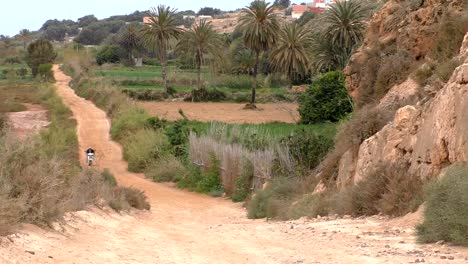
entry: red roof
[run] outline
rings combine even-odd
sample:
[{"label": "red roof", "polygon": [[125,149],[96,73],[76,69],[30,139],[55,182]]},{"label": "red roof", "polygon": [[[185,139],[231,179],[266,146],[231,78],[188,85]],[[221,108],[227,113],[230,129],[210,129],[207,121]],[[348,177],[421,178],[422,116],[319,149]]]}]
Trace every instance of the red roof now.
[{"label": "red roof", "polygon": [[[317,7],[311,7],[304,5],[293,5],[292,10],[293,12],[298,13],[303,13],[307,11],[318,13],[321,13],[325,11],[325,9]],[[319,1],[324,1],[322,0],[316,0]]]},{"label": "red roof", "polygon": [[307,11],[308,7],[305,5],[293,5],[292,7],[292,11],[295,12],[303,12]]}]

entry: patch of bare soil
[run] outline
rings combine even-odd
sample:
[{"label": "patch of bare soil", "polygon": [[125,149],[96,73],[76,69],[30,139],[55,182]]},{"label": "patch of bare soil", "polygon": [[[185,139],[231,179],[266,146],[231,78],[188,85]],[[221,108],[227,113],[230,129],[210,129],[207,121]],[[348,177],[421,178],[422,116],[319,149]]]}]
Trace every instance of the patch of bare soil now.
[{"label": "patch of bare soil", "polygon": [[47,116],[47,110],[40,105],[28,104],[24,104],[28,110],[19,112],[12,112],[7,114],[11,129],[12,132],[19,138],[24,138],[29,135],[37,133],[41,129],[48,126],[50,123]]},{"label": "patch of bare soil", "polygon": [[[78,97],[68,86],[70,79],[54,67],[58,93],[72,110],[77,121],[80,147],[95,146],[101,156],[99,167],[108,168],[117,176],[119,184],[143,189],[151,202],[151,211],[136,211],[121,215],[111,211],[93,210],[68,214],[62,224],[55,225],[54,229],[49,231],[27,226],[19,233],[0,240],[0,263],[142,263],[285,263],[359,263],[468,263],[468,249],[441,245],[416,245],[413,226],[399,226],[409,219],[390,220],[379,216],[358,219],[344,218],[327,218],[281,222],[245,219],[245,209],[222,198],[213,198],[176,189],[169,185],[155,183],[145,179],[141,175],[127,172],[120,146],[111,140],[108,133],[110,125],[104,113],[90,102]],[[421,218],[414,214],[409,220],[415,223]]]},{"label": "patch of bare soil", "polygon": [[179,102],[139,102],[139,105],[147,110],[150,114],[170,120],[176,120],[181,119],[179,112],[180,108],[190,120],[195,120],[208,122],[213,121],[242,124],[247,123],[257,124],[271,122],[277,122],[294,123],[299,120],[298,105],[293,103],[279,103],[257,104],[257,109],[253,110],[245,110],[245,103],[201,103]]}]

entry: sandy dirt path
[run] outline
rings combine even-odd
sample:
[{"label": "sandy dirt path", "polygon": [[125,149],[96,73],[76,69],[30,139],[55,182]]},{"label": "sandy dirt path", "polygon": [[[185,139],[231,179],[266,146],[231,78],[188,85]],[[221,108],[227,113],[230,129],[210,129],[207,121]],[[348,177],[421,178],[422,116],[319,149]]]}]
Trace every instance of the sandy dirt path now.
[{"label": "sandy dirt path", "polygon": [[138,104],[145,109],[151,114],[163,118],[170,120],[174,120],[181,119],[179,109],[183,110],[184,113],[189,119],[208,122],[214,121],[237,124],[248,123],[257,124],[271,122],[295,123],[299,121],[298,105],[293,103],[277,103],[257,104],[258,110],[243,110],[245,104],[235,103],[216,103],[212,102],[206,103],[174,102],[139,102]]},{"label": "sandy dirt path", "polygon": [[120,184],[139,188],[145,191],[150,200],[152,208],[150,212],[139,211],[121,215],[113,212],[94,209],[70,214],[65,217],[65,224],[56,224],[54,230],[44,230],[27,225],[19,233],[0,240],[0,263],[187,263],[360,263],[414,263],[421,260],[427,263],[468,263],[468,250],[440,245],[415,245],[412,224],[418,219],[417,215],[391,221],[381,218],[300,220],[288,222],[273,222],[246,219],[244,210],[238,205],[220,198],[213,198],[176,189],[166,185],[150,182],[140,175],[127,172],[120,145],[110,140],[108,132],[110,125],[104,113],[90,102],[79,97],[67,86],[70,79],[54,66],[58,93],[72,110],[78,122],[78,132],[81,151],[88,146],[95,147],[99,156],[98,165],[103,168],[109,168],[117,177]]}]

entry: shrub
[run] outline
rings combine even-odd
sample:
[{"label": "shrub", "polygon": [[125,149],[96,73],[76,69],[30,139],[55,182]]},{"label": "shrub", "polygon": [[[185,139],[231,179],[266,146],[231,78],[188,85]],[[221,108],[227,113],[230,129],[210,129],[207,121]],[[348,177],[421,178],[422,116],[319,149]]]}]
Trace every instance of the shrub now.
[{"label": "shrub", "polygon": [[190,97],[194,96],[194,100],[193,101],[198,102],[208,102],[206,101],[215,102],[224,101],[227,97],[225,93],[221,91],[216,89],[216,88],[209,90],[203,88],[201,89],[194,90],[191,96],[184,99],[187,101],[192,101],[192,98]]},{"label": "shrub", "polygon": [[246,159],[244,162],[241,174],[235,181],[235,188],[232,196],[232,200],[235,202],[240,202],[246,200],[250,193],[250,186],[252,179],[254,176],[254,168],[252,162]]},{"label": "shrub", "polygon": [[438,64],[435,70],[436,75],[444,82],[447,83],[454,72],[455,69],[462,64],[461,60],[457,58],[454,58]]},{"label": "shrub", "polygon": [[35,78],[38,72],[39,65],[44,64],[48,64],[53,63],[57,55],[54,49],[52,44],[47,40],[43,39],[37,40],[28,45],[26,59],[28,65],[32,70],[32,74]]},{"label": "shrub", "polygon": [[209,194],[213,196],[220,196],[219,194],[223,195],[224,191],[223,186],[221,183],[220,175],[219,170],[220,170],[219,166],[219,162],[214,155],[213,153],[211,165],[207,172],[202,174],[204,175],[203,176],[201,180],[197,183],[196,190],[197,192]]},{"label": "shrub", "polygon": [[287,218],[289,205],[292,203],[292,199],[297,193],[297,182],[291,178],[277,178],[268,183],[265,188],[257,191],[249,202],[248,205],[248,218],[254,219],[261,218],[276,218],[283,219]]},{"label": "shrub", "polygon": [[117,63],[121,60],[120,59],[119,53],[120,55],[119,46],[109,45],[105,46],[97,52],[96,57],[96,62],[100,65],[107,63]]},{"label": "shrub", "polygon": [[124,187],[118,187],[113,190],[112,198],[109,203],[110,207],[117,211],[128,210],[133,207],[134,208],[142,210],[150,210],[150,205],[144,192],[134,188]]},{"label": "shrub", "polygon": [[177,181],[182,178],[187,174],[187,170],[179,160],[171,155],[162,158],[154,162],[145,172],[145,176],[157,182],[173,182]]},{"label": "shrub", "polygon": [[20,68],[16,70],[17,75],[24,79],[28,73],[28,70],[25,68]]},{"label": "shrub", "polygon": [[54,77],[52,70],[52,64],[40,64],[38,68],[38,76],[44,81],[53,81],[55,80]]},{"label": "shrub", "polygon": [[123,145],[124,153],[124,157],[128,163],[128,167],[129,171],[136,172],[142,172],[153,162],[166,156],[168,151],[167,139],[161,132],[147,129],[142,129],[129,136],[125,140]]},{"label": "shrub", "polygon": [[344,75],[340,72],[330,72],[323,75],[317,80],[312,85],[300,99],[299,103],[299,112],[301,116],[301,123],[309,124],[327,121],[335,122],[341,119],[348,113],[352,111],[352,105],[346,89],[344,85]]},{"label": "shrub", "polygon": [[333,139],[325,137],[321,135],[317,135],[313,133],[307,132],[304,129],[297,130],[286,138],[281,141],[286,144],[292,157],[293,157],[297,164],[304,168],[309,170],[314,168],[321,162],[328,152],[333,146]]},{"label": "shrub", "polygon": [[119,140],[130,134],[142,129],[148,126],[148,119],[150,118],[149,114],[145,111],[141,109],[134,107],[130,107],[132,108],[127,109],[115,118],[112,123],[111,131],[111,135],[113,139]]},{"label": "shrub", "polygon": [[177,187],[181,188],[185,188],[191,190],[195,190],[197,186],[198,182],[199,182],[203,179],[202,173],[200,167],[199,167],[195,165],[189,165],[188,168],[188,173],[177,182]]},{"label": "shrub", "polygon": [[423,243],[434,242],[441,240],[451,242],[458,245],[468,246],[468,165],[464,164],[463,165],[457,164],[448,168],[446,174],[439,179],[434,181],[425,188],[426,204],[426,208],[424,214],[424,222],[417,227],[418,240]]},{"label": "shrub", "polygon": [[187,145],[189,133],[190,131],[188,121],[185,119],[176,121],[170,126],[165,130],[165,134],[167,137],[172,148],[172,153],[177,157],[182,157],[186,156],[187,152]]},{"label": "shrub", "polygon": [[354,215],[371,215],[379,213],[395,216],[400,216],[415,211],[422,202],[422,188],[423,184],[419,176],[409,174],[407,165],[398,165],[380,164],[368,175],[362,180],[352,187],[352,211]]},{"label": "shrub", "polygon": [[428,84],[429,77],[430,78],[433,74],[435,65],[431,64],[425,63],[415,71],[412,77],[419,85],[421,87],[423,87]]},{"label": "shrub", "polygon": [[400,83],[406,79],[410,72],[410,69],[412,65],[412,59],[408,52],[400,51],[396,53],[383,58],[379,69],[377,72],[377,74],[373,89],[374,89],[374,99],[379,99],[383,97],[393,86]]},{"label": "shrub", "polygon": [[110,171],[109,169],[105,168],[101,174],[102,177],[104,181],[105,182],[111,186],[117,186],[117,181],[115,177]]},{"label": "shrub", "polygon": [[318,216],[324,216],[328,214],[328,205],[329,207],[328,201],[325,195],[317,194],[307,194],[301,199],[294,203],[289,210],[289,217],[293,219],[298,219],[305,216],[309,217],[314,218]]}]

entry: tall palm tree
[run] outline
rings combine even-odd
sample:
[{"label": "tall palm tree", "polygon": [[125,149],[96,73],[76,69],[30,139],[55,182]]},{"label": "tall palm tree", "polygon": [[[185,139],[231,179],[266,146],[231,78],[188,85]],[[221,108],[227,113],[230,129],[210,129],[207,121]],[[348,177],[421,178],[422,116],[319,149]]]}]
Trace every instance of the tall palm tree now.
[{"label": "tall palm tree", "polygon": [[255,55],[255,63],[253,71],[253,78],[252,93],[250,106],[255,109],[255,100],[257,84],[257,77],[260,54],[273,46],[275,42],[275,36],[280,27],[276,16],[273,11],[273,6],[263,0],[255,0],[248,6],[241,10],[241,15],[239,19],[238,29],[243,33],[244,42],[245,46],[252,50]]},{"label": "tall palm tree", "polygon": [[19,37],[23,43],[24,50],[26,50],[27,45],[29,40],[30,40],[31,36],[31,32],[27,29],[22,29],[19,33]]},{"label": "tall palm tree", "polygon": [[[223,42],[221,37],[214,29],[211,23],[205,20],[201,20],[192,27],[192,28],[184,33],[181,38],[176,47],[176,51],[187,55],[194,56],[197,70],[197,83],[198,89],[202,89],[201,76],[201,68],[205,61],[205,55],[217,56],[221,56],[221,50],[223,46]],[[192,90],[192,102],[194,99],[194,90]]]},{"label": "tall palm tree", "polygon": [[295,75],[300,74],[304,74],[309,70],[311,54],[310,53],[310,48],[312,41],[312,32],[303,26],[302,26],[297,23],[291,23],[283,26],[278,33],[276,44],[270,56],[273,69],[285,73],[289,79],[290,85],[292,85],[292,81]]},{"label": "tall palm tree", "polygon": [[149,17],[150,23],[143,28],[141,32],[144,40],[148,47],[156,49],[162,68],[162,75],[164,90],[167,94],[167,85],[167,51],[169,47],[171,39],[178,39],[182,33],[182,29],[178,28],[176,22],[176,10],[164,5],[160,5],[156,8],[153,8],[149,13]]},{"label": "tall palm tree", "polygon": [[323,13],[323,21],[325,25],[324,34],[334,45],[345,48],[349,50],[353,49],[355,45],[360,43],[363,39],[367,23],[366,23],[369,13],[362,3],[355,0],[345,0],[341,1],[338,1]]},{"label": "tall palm tree", "polygon": [[320,35],[314,35],[313,40],[311,47],[312,57],[311,55],[312,60],[310,65],[312,70],[317,73],[323,73],[334,70],[343,70],[347,64],[350,57],[352,53],[352,49],[348,49],[345,47],[335,45],[325,38]]}]

